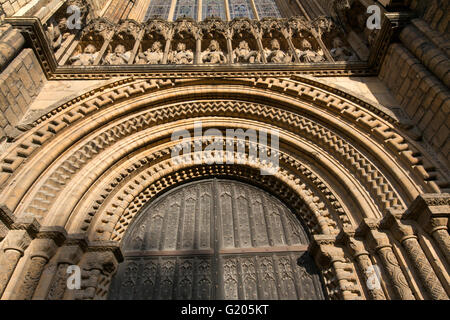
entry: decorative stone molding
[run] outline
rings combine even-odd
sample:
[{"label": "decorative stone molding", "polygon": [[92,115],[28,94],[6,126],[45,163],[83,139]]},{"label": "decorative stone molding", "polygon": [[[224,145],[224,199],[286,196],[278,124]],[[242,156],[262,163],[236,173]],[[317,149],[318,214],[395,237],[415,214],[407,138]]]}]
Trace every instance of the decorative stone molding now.
[{"label": "decorative stone molding", "polygon": [[450,263],[450,237],[448,231],[448,224],[450,216],[450,194],[446,193],[441,194],[427,194],[421,195],[414,201],[403,215],[401,219],[415,220],[426,232],[432,236],[440,248],[446,258],[448,263]]},{"label": "decorative stone molding", "polygon": [[83,300],[100,299],[102,300],[107,298],[107,296],[112,275],[116,272],[118,264],[124,260],[119,246],[116,242],[108,241],[98,241],[90,244],[88,251],[84,255],[80,262],[80,265],[82,269],[82,280],[81,289],[64,297],[66,299],[76,299]]},{"label": "decorative stone molding", "polygon": [[358,279],[352,263],[346,256],[344,250],[337,245],[335,236],[321,235],[313,236],[313,242],[311,242],[309,251],[316,261],[317,265],[322,269],[325,274],[331,271],[334,277],[328,279],[325,284],[327,288],[330,298],[334,299],[353,300],[358,300],[363,298],[362,293]]},{"label": "decorative stone molding", "polygon": [[[244,166],[228,166],[224,165],[212,166],[203,165],[178,169],[172,173],[163,176],[157,181],[151,178],[153,172],[148,172],[149,179],[142,180],[123,189],[123,193],[118,193],[114,199],[110,201],[111,205],[103,210],[105,212],[98,221],[94,229],[98,236],[109,237],[113,240],[120,241],[128,225],[142,207],[151,199],[174,185],[184,183],[200,177],[205,174],[218,176],[225,175],[247,180],[254,184],[259,184],[265,189],[269,188],[273,194],[277,194],[282,199],[286,199],[297,212],[313,234],[323,233],[328,234],[337,233],[336,228],[337,224],[318,196],[308,189],[306,185],[289,184],[276,178],[269,176],[263,177],[258,174],[258,169]],[[118,201],[122,197],[128,201]],[[132,189],[135,196],[130,197]],[[126,208],[123,212],[118,208]]]},{"label": "decorative stone molding", "polygon": [[59,248],[55,255],[47,265],[44,270],[38,287],[34,295],[34,299],[58,300],[62,300],[66,292],[67,284],[67,280],[69,276],[67,272],[69,266],[77,265],[85,252],[87,251],[88,246],[88,242],[85,235],[70,235],[65,242],[64,245]]},{"label": "decorative stone molding", "polygon": [[[215,18],[197,22],[185,17],[174,22],[154,20],[142,24],[129,20],[122,21],[114,26],[114,30],[126,30],[130,24],[135,35],[125,40],[133,39],[136,44],[126,45],[124,53],[120,49],[116,54],[123,55],[124,59],[113,59],[120,64],[112,66],[108,63],[103,64],[104,59],[117,48],[118,42],[98,34],[96,49],[83,52],[87,45],[83,37],[83,31],[72,33],[65,30],[59,30],[62,19],[68,19],[62,15],[66,6],[62,6],[48,21],[41,21],[36,18],[11,17],[6,20],[24,33],[28,33],[45,70],[47,77],[51,79],[63,78],[93,79],[102,79],[128,74],[170,77],[170,63],[179,63],[169,58],[169,53],[179,43],[176,30],[187,30],[184,26],[189,25],[194,32],[190,32],[191,39],[185,39],[189,48],[180,47],[180,52],[188,53],[194,58],[185,60],[180,67],[187,71],[186,75],[192,76],[204,74],[219,76],[218,70],[222,69],[224,75],[230,72],[247,77],[253,66],[257,75],[268,74],[264,71],[257,71],[261,65],[273,70],[271,74],[279,77],[299,73],[321,76],[363,75],[376,74],[398,23],[397,15],[387,15],[381,29],[370,36],[371,50],[363,56],[368,61],[345,62],[350,56],[355,58],[357,54],[345,55],[334,53],[345,51],[354,52],[346,42],[347,35],[341,32],[347,29],[340,24],[343,20],[336,16],[334,20],[326,15],[309,21],[301,16],[288,19],[265,19],[258,21],[243,19],[236,19],[232,21],[219,21]],[[135,64],[139,44],[146,39],[160,42],[163,32],[165,45],[163,59],[159,58],[149,65]],[[202,40],[222,42],[220,51],[222,55],[228,57],[227,62],[223,60],[216,60],[217,70],[213,71],[209,70],[210,59],[203,60],[201,55],[207,51]],[[244,40],[250,48],[241,47],[243,51],[247,51],[244,65],[238,64],[243,73],[230,66],[235,60],[232,54]],[[89,63],[70,66],[72,54],[81,57],[85,54],[88,62],[90,56],[95,54],[96,58]],[[270,48],[267,38],[273,31],[281,37],[280,48]],[[83,10],[82,28],[86,29],[100,20],[91,20],[92,14],[85,15]],[[267,52],[276,50],[277,56],[286,55],[287,59],[272,59]],[[142,36],[141,30],[145,33],[155,30],[160,31],[156,36]],[[255,59],[248,59],[255,56],[251,52],[257,52]],[[63,34],[67,40],[60,40]],[[222,32],[220,25],[226,26]],[[317,69],[318,64],[324,65]]]},{"label": "decorative stone molding", "polygon": [[384,227],[390,228],[394,235],[406,250],[415,267],[416,270],[430,298],[434,300],[448,300],[448,296],[440,282],[430,263],[424,253],[417,239],[417,236],[413,226],[404,221],[398,220],[402,216],[402,212],[396,212],[389,209],[382,223]]},{"label": "decorative stone molding", "polygon": [[0,297],[1,297],[14,271],[19,260],[23,255],[25,251],[31,242],[31,238],[27,231],[23,230],[10,230],[3,243],[2,250],[3,252],[0,253]]},{"label": "decorative stone molding", "polygon": [[410,300],[415,300],[414,296],[404,274],[394,253],[388,236],[384,233],[379,231],[380,221],[373,219],[365,219],[363,224],[358,232],[361,236],[365,236],[368,241],[369,245],[379,257],[390,280],[391,287],[396,295],[395,299]]},{"label": "decorative stone molding", "polygon": [[[374,275],[374,266],[371,260],[369,252],[365,249],[364,239],[359,239],[355,238],[355,231],[350,229],[346,229],[344,228],[341,232],[338,237],[338,241],[342,241],[350,251],[356,261],[356,263],[363,277],[366,287],[371,299],[376,300],[386,300],[386,296],[382,289],[379,285],[381,285],[381,279],[379,279],[377,274]],[[368,286],[368,281],[375,281],[372,286]]]}]

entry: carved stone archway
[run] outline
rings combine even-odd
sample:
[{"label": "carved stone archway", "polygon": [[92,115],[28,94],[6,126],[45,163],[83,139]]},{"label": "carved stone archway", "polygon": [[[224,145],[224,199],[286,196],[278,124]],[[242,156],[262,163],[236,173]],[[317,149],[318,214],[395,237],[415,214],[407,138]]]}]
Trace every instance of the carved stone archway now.
[{"label": "carved stone archway", "polygon": [[[301,215],[312,237],[309,250],[321,270],[328,296],[332,299],[448,299],[447,275],[441,272],[447,263],[448,242],[445,209],[448,204],[448,178],[442,165],[432,159],[421,145],[407,137],[398,118],[381,107],[369,104],[346,93],[305,78],[293,77],[287,79],[257,78],[204,81],[126,79],[91,91],[61,105],[31,123],[31,129],[19,137],[1,157],[0,190],[2,221],[7,231],[2,247],[0,262],[8,272],[0,281],[1,298],[106,298],[111,278],[121,260],[119,242],[140,208],[164,191],[186,182],[207,177],[237,177],[265,187]],[[193,133],[195,121],[201,121],[205,129],[279,130],[280,169],[274,176],[264,177],[258,173],[264,165],[247,154],[241,165],[175,164],[171,161],[171,150],[176,144],[171,138],[171,133],[182,128]],[[83,289],[78,291],[65,290],[65,267],[78,263],[84,271]],[[373,287],[366,282],[373,278],[373,264],[381,268],[380,285]],[[413,204],[429,197],[427,193],[434,193],[433,200],[420,207]],[[186,156],[196,158],[195,151]],[[432,209],[437,206],[444,207],[441,211]],[[435,228],[427,227],[431,220]]]}]

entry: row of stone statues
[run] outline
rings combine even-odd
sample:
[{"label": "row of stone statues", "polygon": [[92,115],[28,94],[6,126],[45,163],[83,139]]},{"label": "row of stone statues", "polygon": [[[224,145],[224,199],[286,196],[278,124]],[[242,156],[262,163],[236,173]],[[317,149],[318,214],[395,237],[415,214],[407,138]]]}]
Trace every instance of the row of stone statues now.
[{"label": "row of stone statues", "polygon": [[[232,63],[237,63],[250,64],[263,62],[262,54],[263,54],[267,63],[288,64],[296,62],[289,50],[282,50],[280,43],[277,39],[272,39],[269,47],[265,47],[262,53],[260,51],[251,49],[247,41],[241,41],[238,46],[232,52]],[[154,65],[163,63],[164,53],[162,43],[156,40],[150,48],[143,52],[138,53],[134,62],[136,64],[149,64]],[[219,42],[215,40],[211,40],[207,49],[202,52],[200,58],[202,64],[224,64],[228,63],[227,54],[221,50]],[[311,44],[308,40],[304,39],[301,43],[300,49],[295,49],[295,53],[301,63],[312,63],[325,62],[326,60],[323,54],[317,50],[314,50]],[[179,42],[174,50],[169,51],[167,58],[167,64],[194,64],[194,55],[193,51],[187,48],[185,43]],[[99,52],[94,45],[90,44],[84,48],[83,52],[72,56],[69,60],[70,64],[76,66],[85,66],[94,65],[98,59]],[[124,45],[119,44],[114,49],[114,51],[107,54],[101,63],[105,65],[118,65],[129,64],[131,57],[131,51],[127,51]],[[355,54],[350,48],[346,47],[341,39],[337,38],[333,42],[333,48],[330,52],[333,57],[336,61],[354,61],[358,60]]]}]

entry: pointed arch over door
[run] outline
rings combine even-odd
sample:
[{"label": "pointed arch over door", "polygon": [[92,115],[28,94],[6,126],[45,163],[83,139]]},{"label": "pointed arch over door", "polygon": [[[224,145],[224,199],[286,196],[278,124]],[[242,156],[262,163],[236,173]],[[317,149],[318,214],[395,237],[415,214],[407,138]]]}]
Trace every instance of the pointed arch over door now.
[{"label": "pointed arch over door", "polygon": [[212,179],[185,184],[163,195],[145,207],[128,230],[123,243],[125,259],[114,278],[110,292],[110,299],[321,299],[325,299],[317,270],[307,253],[308,237],[302,225],[295,215],[281,202],[261,189],[237,181]]}]

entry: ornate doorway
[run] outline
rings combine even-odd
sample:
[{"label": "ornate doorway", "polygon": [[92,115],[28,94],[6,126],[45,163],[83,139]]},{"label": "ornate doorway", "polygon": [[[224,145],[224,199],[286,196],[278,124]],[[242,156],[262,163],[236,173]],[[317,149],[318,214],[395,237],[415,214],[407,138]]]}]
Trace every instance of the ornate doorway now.
[{"label": "ornate doorway", "polygon": [[322,287],[316,268],[306,252],[308,244],[308,237],[300,222],[284,204],[264,191],[253,186],[236,181],[212,179],[195,182],[181,186],[165,194],[145,207],[140,215],[129,229],[123,243],[123,250],[125,258],[113,280],[109,299],[324,299]]}]

